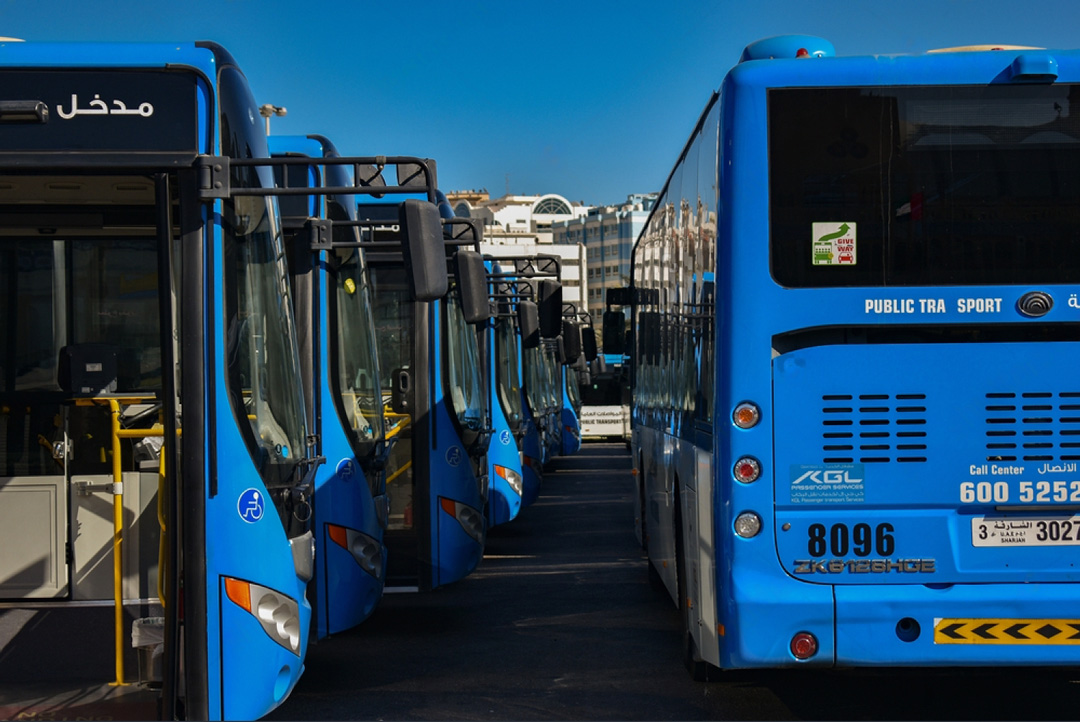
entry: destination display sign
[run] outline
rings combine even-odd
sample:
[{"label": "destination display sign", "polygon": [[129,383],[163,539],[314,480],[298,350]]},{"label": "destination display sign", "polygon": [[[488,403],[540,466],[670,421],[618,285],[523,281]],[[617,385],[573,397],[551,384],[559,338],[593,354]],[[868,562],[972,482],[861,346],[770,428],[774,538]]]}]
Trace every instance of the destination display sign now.
[{"label": "destination display sign", "polygon": [[[198,138],[196,77],[194,73],[181,71],[112,70],[33,70],[0,70],[0,152],[44,152],[59,151],[82,152],[197,152]],[[37,112],[27,113],[26,108],[38,108]]]}]

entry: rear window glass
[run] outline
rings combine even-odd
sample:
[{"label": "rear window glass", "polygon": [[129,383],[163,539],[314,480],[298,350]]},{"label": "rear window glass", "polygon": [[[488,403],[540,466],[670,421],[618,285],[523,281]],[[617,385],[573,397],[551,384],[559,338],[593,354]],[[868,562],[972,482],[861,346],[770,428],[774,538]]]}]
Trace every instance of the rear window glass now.
[{"label": "rear window glass", "polygon": [[786,287],[1020,284],[1080,282],[1080,129],[1080,92],[1075,85],[994,85],[990,86],[793,88],[768,91],[771,263],[774,280]]}]

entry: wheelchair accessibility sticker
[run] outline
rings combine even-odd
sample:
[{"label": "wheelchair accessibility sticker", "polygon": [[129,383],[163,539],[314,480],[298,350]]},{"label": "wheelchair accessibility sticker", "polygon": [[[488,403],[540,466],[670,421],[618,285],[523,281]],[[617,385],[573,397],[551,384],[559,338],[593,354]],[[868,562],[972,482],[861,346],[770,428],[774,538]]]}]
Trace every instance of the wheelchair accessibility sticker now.
[{"label": "wheelchair accessibility sticker", "polygon": [[264,511],[264,495],[258,490],[253,488],[249,488],[242,493],[239,498],[237,508],[239,515],[245,522],[252,523],[258,522],[262,518]]},{"label": "wheelchair accessibility sticker", "polygon": [[351,481],[353,478],[356,472],[352,459],[345,458],[341,460],[336,467],[336,474],[345,481]]},{"label": "wheelchair accessibility sticker", "polygon": [[449,465],[456,468],[462,461],[462,450],[456,445],[449,448],[446,453],[445,458]]},{"label": "wheelchair accessibility sticker", "polygon": [[510,445],[512,437],[510,430],[503,430],[500,434],[500,442],[504,445]]}]

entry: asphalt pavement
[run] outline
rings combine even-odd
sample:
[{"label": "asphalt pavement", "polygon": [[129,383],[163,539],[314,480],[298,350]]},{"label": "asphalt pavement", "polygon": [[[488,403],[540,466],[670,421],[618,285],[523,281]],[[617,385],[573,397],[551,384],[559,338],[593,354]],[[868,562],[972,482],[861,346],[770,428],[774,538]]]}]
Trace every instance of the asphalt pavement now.
[{"label": "asphalt pavement", "polygon": [[649,586],[644,556],[633,533],[633,480],[629,455],[623,444],[586,444],[578,455],[556,459],[545,476],[540,499],[512,522],[491,530],[482,565],[466,579],[433,592],[386,595],[371,618],[357,628],[309,648],[306,671],[292,695],[269,719],[467,720],[988,719],[1076,719],[1080,706],[1080,687],[1072,670],[788,670],[727,674],[723,683],[692,682],[681,662],[681,622],[672,601]]},{"label": "asphalt pavement", "polygon": [[[649,585],[644,556],[633,533],[633,488],[629,455],[622,444],[587,444],[578,455],[556,459],[545,476],[541,498],[515,521],[491,530],[482,565],[466,579],[433,592],[386,595],[371,618],[355,629],[309,647],[305,672],[293,694],[268,718],[278,720],[772,720],[1074,720],[1080,710],[1080,674],[1071,669],[792,670],[725,673],[721,682],[693,683],[681,662],[681,622],[672,601]],[[138,685],[118,688],[108,685],[112,673],[110,609],[0,609],[0,720],[150,719],[157,714],[153,692]]]}]

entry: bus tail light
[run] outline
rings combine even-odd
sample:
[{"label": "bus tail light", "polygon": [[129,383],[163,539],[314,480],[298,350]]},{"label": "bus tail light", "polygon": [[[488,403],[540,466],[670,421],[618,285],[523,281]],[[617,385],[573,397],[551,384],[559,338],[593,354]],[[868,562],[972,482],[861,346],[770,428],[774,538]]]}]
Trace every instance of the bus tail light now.
[{"label": "bus tail light", "polygon": [[735,479],[740,482],[745,483],[750,483],[755,481],[760,477],[761,471],[761,467],[759,462],[755,458],[747,456],[739,459],[736,463],[733,470]]},{"label": "bus tail light", "polygon": [[484,527],[484,520],[482,515],[475,509],[465,504],[446,498],[440,497],[440,503],[442,510],[455,519],[462,527],[467,534],[479,543],[483,543]]},{"label": "bus tail light", "polygon": [[794,635],[790,643],[790,651],[796,659],[805,660],[814,656],[818,650],[818,642],[815,636],[808,632],[800,632]]},{"label": "bus tail light", "polygon": [[256,618],[269,637],[284,648],[299,656],[300,642],[300,619],[298,603],[288,596],[266,587],[231,577],[224,577],[225,591],[229,599]]},{"label": "bus tail light", "polygon": [[761,415],[760,410],[755,404],[748,402],[742,402],[734,410],[732,416],[733,422],[739,429],[748,429],[754,427],[760,420]]},{"label": "bus tail light", "polygon": [[751,538],[755,536],[760,532],[762,525],[760,516],[752,512],[745,512],[737,516],[734,522],[734,530],[737,535],[744,538]]},{"label": "bus tail light", "polygon": [[494,465],[495,471],[498,476],[507,482],[513,491],[520,496],[523,490],[523,485],[522,476],[519,472],[504,466],[498,465]]},{"label": "bus tail light", "polygon": [[382,545],[378,540],[360,531],[337,525],[327,523],[327,532],[330,539],[349,553],[363,570],[377,579],[382,579],[383,566],[382,561]]}]

